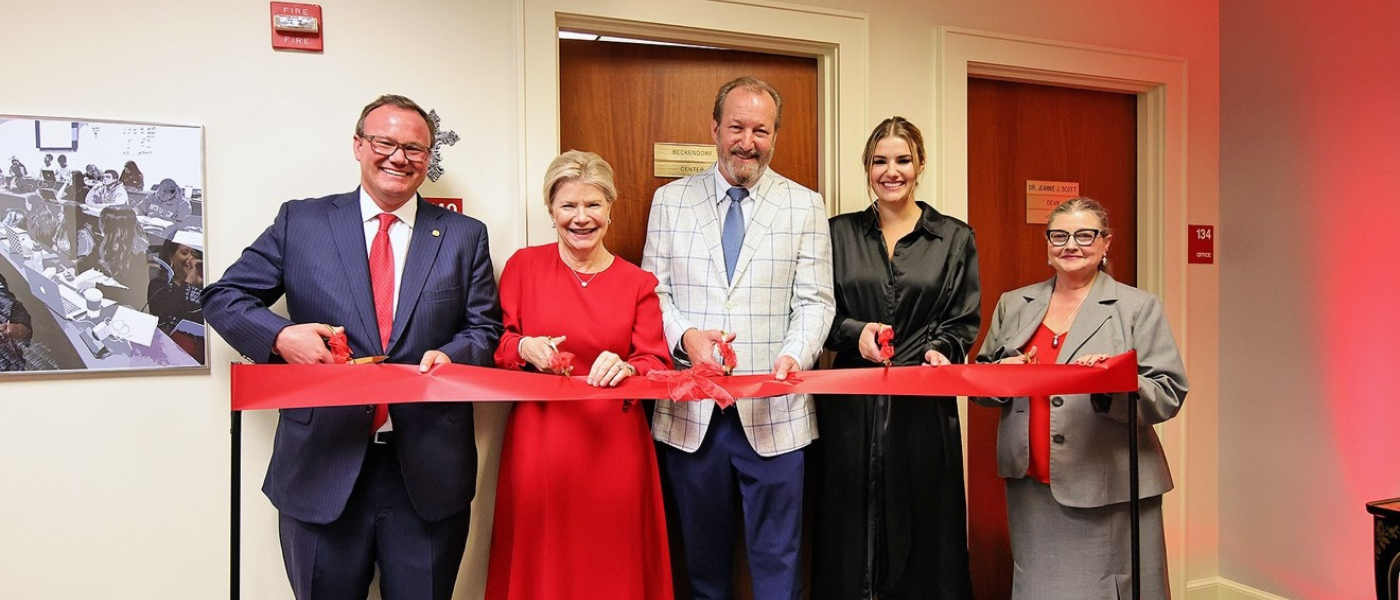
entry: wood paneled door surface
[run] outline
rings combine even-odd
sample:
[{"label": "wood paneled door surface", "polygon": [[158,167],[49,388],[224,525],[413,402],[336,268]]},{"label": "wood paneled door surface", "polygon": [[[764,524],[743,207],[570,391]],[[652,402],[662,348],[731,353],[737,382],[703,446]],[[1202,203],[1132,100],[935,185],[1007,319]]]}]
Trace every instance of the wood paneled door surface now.
[{"label": "wood paneled door surface", "polygon": [[[818,154],[817,59],[721,49],[578,40],[559,40],[560,151],[575,149],[596,152],[614,167],[618,194],[605,244],[610,251],[635,265],[641,262],[652,195],[657,188],[676,179],[654,177],[653,159],[655,143],[698,144],[713,147],[712,112],[715,95],[724,83],[744,75],[760,78],[776,88],[784,101],[771,169],[815,191],[819,169]],[[667,484],[666,493],[676,600],[691,599],[674,512],[676,508]],[[735,558],[736,599],[752,599],[752,594],[741,542]]]},{"label": "wood paneled door surface", "polygon": [[711,130],[713,100],[721,84],[747,74],[767,81],[781,93],[784,103],[771,169],[803,185],[816,190],[818,169],[817,114],[817,59],[717,49],[560,39],[560,151],[575,149],[596,152],[614,167],[619,197],[613,208],[613,221],[605,242],[609,250],[635,264],[640,263],[653,191],[674,179],[653,177],[654,143],[688,143],[714,146]]},{"label": "wood paneled door surface", "polygon": [[[1080,195],[1092,197],[1106,206],[1114,233],[1109,259],[1113,278],[1133,286],[1136,281],[1137,169],[1136,148],[1137,99],[1133,95],[976,78],[968,78],[968,219],[976,233],[982,289],[982,330],[975,348],[980,348],[1001,293],[1047,279],[1054,274],[1046,259],[1045,223],[1026,223],[1026,183],[1030,180],[1080,183]],[[969,541],[975,597],[981,600],[1009,599],[1013,571],[1007,527],[1004,484],[996,470],[996,440],[999,411],[972,404],[968,412],[968,488],[969,506]]]}]

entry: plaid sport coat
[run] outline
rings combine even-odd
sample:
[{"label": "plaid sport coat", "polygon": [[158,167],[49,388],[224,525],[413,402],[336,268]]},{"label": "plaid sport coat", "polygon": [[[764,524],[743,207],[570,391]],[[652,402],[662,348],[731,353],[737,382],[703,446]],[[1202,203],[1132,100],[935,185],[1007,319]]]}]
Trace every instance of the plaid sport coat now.
[{"label": "plaid sport coat", "polygon": [[[725,273],[718,208],[717,168],[713,165],[704,172],[669,183],[656,191],[651,209],[642,267],[656,275],[667,341],[680,363],[687,363],[680,346],[682,335],[689,329],[718,329],[737,334],[734,345],[738,358],[737,374],[769,373],[779,355],[791,355],[803,369],[813,368],[834,317],[830,234],[822,197],[767,168],[750,194],[755,202],[732,282]],[[808,394],[797,394],[759,399],[739,399],[736,406],[748,440],[758,454],[769,457],[807,446],[818,434],[814,407]],[[654,439],[691,453],[699,449],[713,413],[713,400],[677,403],[662,399],[657,405],[652,427]]]}]

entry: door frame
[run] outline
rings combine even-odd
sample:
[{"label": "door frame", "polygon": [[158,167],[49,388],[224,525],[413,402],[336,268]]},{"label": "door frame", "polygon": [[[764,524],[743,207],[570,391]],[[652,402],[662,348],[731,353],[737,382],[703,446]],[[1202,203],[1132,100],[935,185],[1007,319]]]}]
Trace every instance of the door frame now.
[{"label": "door frame", "polygon": [[[968,209],[967,114],[967,80],[969,76],[1133,94],[1137,97],[1138,287],[1160,296],[1184,360],[1189,364],[1187,337],[1186,216],[1186,164],[1187,69],[1183,58],[946,26],[940,27],[936,103],[936,156],[931,161],[937,170],[936,201],[940,210],[966,220]],[[1158,427],[1176,482],[1175,492],[1164,497],[1163,508],[1172,595],[1185,598],[1186,566],[1187,497],[1190,492],[1186,441],[1190,417],[1189,403],[1175,418]],[[965,401],[962,410],[966,424]]]},{"label": "door frame", "polygon": [[535,196],[550,161],[557,154],[560,136],[558,30],[564,28],[583,32],[815,58],[818,65],[818,191],[825,197],[829,215],[839,214],[836,198],[864,195],[864,174],[860,164],[841,158],[861,155],[865,135],[869,30],[868,16],[863,13],[784,4],[756,5],[720,0],[676,0],[665,2],[619,2],[602,4],[592,0],[518,0],[522,26],[520,61],[521,111],[520,190],[527,190],[528,198],[522,203],[524,238],[531,245],[555,240],[542,199]]}]

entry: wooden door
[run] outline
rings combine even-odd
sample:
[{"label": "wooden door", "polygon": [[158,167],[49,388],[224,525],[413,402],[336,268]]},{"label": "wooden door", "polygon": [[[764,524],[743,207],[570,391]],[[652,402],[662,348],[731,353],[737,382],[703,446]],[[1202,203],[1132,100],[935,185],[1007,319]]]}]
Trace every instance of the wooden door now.
[{"label": "wooden door", "polygon": [[721,85],[739,76],[752,75],[770,83],[783,96],[784,104],[771,169],[811,189],[816,189],[818,168],[816,59],[727,50],[560,39],[560,151],[575,149],[596,152],[614,167],[618,196],[605,245],[614,253],[635,264],[640,264],[653,191],[674,179],[653,177],[653,143],[690,143],[714,146],[711,130],[714,97]]},{"label": "wooden door", "polygon": [[[1133,286],[1136,281],[1136,97],[1132,95],[975,78],[968,79],[968,155],[969,221],[976,232],[982,289],[982,329],[976,347],[980,349],[1000,294],[1048,278],[1054,273],[1047,263],[1044,223],[1027,224],[1025,187],[1028,180],[1079,182],[1081,195],[1099,200],[1105,207],[1115,233],[1109,256],[1113,278]],[[975,597],[981,600],[1010,598],[1012,563],[1007,527],[1004,485],[996,470],[996,439],[999,410],[970,405],[968,419],[968,486],[969,504],[969,541]]]},{"label": "wooden door", "polygon": [[[654,143],[686,143],[713,146],[712,113],[715,95],[724,82],[746,75],[762,79],[779,91],[784,104],[770,168],[806,187],[816,190],[818,171],[817,59],[729,50],[560,39],[560,151],[575,149],[596,152],[614,167],[618,194],[605,244],[611,252],[637,265],[641,260],[653,191],[675,179],[653,177]],[[663,477],[670,533],[676,600],[690,600],[690,592],[671,492]],[[753,598],[740,530],[735,557],[735,593],[738,600]],[[804,556],[811,536],[804,535]]]}]

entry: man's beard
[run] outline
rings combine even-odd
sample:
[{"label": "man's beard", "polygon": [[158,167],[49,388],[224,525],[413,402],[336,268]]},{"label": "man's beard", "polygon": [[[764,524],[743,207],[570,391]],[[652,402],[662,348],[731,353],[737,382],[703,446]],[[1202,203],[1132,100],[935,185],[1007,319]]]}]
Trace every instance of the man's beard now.
[{"label": "man's beard", "polygon": [[[729,170],[729,175],[735,179],[734,184],[740,186],[747,186],[755,182],[766,166],[760,150],[744,151],[736,145],[730,148],[728,153],[724,155],[724,161]],[[739,162],[740,158],[752,159],[754,162]]]}]

